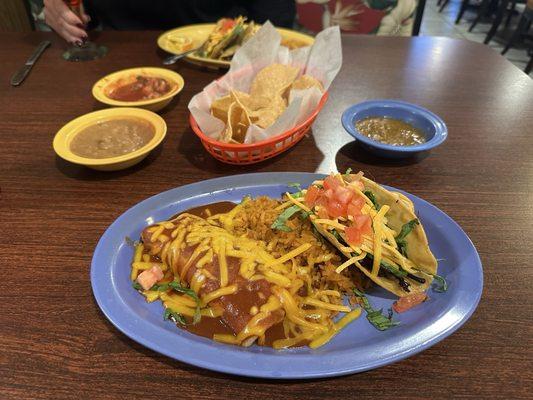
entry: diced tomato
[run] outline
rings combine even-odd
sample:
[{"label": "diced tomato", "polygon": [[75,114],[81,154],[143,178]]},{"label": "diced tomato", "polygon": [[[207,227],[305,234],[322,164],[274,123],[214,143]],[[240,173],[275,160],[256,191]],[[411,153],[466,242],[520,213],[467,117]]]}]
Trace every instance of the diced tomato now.
[{"label": "diced tomato", "polygon": [[329,175],[331,176],[326,177],[323,183],[323,185],[326,190],[329,189],[335,189],[339,186],[343,186],[342,185],[341,181],[334,176],[333,175]]},{"label": "diced tomato", "polygon": [[324,206],[320,206],[317,211],[319,218],[324,219],[329,219],[329,216],[327,211],[325,207]]},{"label": "diced tomato", "polygon": [[225,31],[226,31],[234,27],[235,25],[235,20],[231,19],[224,19],[223,23],[222,24],[222,30]]},{"label": "diced tomato", "polygon": [[355,194],[355,192],[354,191],[342,186],[339,186],[335,188],[335,196],[336,198],[341,204],[346,205],[351,201]]},{"label": "diced tomato", "polygon": [[357,180],[352,183],[353,184],[361,191],[365,190],[364,189],[364,184],[361,180]]},{"label": "diced tomato", "polygon": [[419,293],[416,293],[401,297],[400,299],[395,302],[392,307],[396,313],[401,313],[407,311],[413,307],[425,301],[429,297],[423,292]]},{"label": "diced tomato", "polygon": [[334,190],[330,188],[323,191],[323,195],[329,200],[334,198]]},{"label": "diced tomato", "polygon": [[345,232],[346,238],[349,244],[356,246],[360,245],[362,240],[361,233],[361,231],[355,226],[345,227]]},{"label": "diced tomato", "polygon": [[164,277],[164,274],[162,270],[159,266],[155,266],[151,268],[151,270],[154,274],[158,282],[160,280]]},{"label": "diced tomato", "polygon": [[361,214],[361,210],[365,202],[363,198],[359,196],[355,196],[351,201],[347,208],[347,214],[353,216],[359,215]]},{"label": "diced tomato", "polygon": [[338,218],[346,215],[346,206],[334,199],[330,199],[327,204],[326,208],[328,213],[330,217],[334,218]]},{"label": "diced tomato", "polygon": [[362,208],[358,207],[352,203],[350,203],[347,207],[347,215],[350,216],[355,217],[356,215],[360,215],[361,211],[361,209]]},{"label": "diced tomato", "polygon": [[361,234],[368,234],[372,233],[371,223],[371,219],[370,216],[366,215],[356,215],[358,216],[354,216],[354,226],[359,230]]},{"label": "diced tomato", "polygon": [[305,202],[310,206],[318,205],[325,208],[330,218],[348,217],[348,207],[352,215],[357,215],[361,214],[361,209],[364,204],[364,200],[352,189],[346,187],[342,181],[332,174],[324,179],[323,183],[324,189],[320,189],[312,186],[308,190],[305,197]]},{"label": "diced tomato", "polygon": [[364,185],[361,179],[363,176],[363,174],[364,173],[360,172],[356,174],[352,174],[344,175],[344,179],[345,181],[354,185],[360,190],[362,191],[364,189]]},{"label": "diced tomato", "polygon": [[[354,217],[354,221],[352,225],[345,228],[345,232],[348,243],[352,245],[357,246],[362,243],[362,235],[366,234],[370,234],[372,232],[371,225],[371,220],[370,216],[366,215],[351,215]],[[349,207],[353,205],[350,203]]]},{"label": "diced tomato", "polygon": [[312,208],[316,203],[321,191],[318,187],[311,185],[307,190],[304,200],[307,205]]},{"label": "diced tomato", "polygon": [[137,281],[141,286],[144,290],[148,290],[158,281],[162,279],[164,275],[163,272],[159,266],[153,266],[153,267],[140,273],[138,277],[137,276]]},{"label": "diced tomato", "polygon": [[328,203],[328,199],[327,198],[324,194],[322,190],[320,196],[316,199],[315,204],[324,208],[326,208]]}]

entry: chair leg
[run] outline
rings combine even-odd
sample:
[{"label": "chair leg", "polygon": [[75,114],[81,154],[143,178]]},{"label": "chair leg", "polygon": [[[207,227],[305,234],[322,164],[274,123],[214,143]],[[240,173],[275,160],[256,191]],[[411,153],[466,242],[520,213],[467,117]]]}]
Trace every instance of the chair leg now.
[{"label": "chair leg", "polygon": [[513,45],[520,36],[525,29],[527,27],[528,23],[527,19],[523,16],[522,16],[515,30],[510,38],[507,43],[505,47],[500,54],[504,55]]},{"label": "chair leg", "polygon": [[517,0],[512,0],[511,6],[508,12],[508,13],[504,26],[506,28],[508,28],[509,25],[516,7]]},{"label": "chair leg", "polygon": [[446,7],[449,2],[449,0],[443,0],[441,7],[440,6],[439,12],[442,12],[445,7]]},{"label": "chair leg", "polygon": [[461,6],[457,17],[455,21],[455,24],[458,24],[460,21],[469,4],[469,1],[467,0],[462,0]]},{"label": "chair leg", "polygon": [[483,0],[478,10],[476,17],[469,27],[468,31],[471,32],[483,16],[486,15],[490,5],[490,0]]},{"label": "chair leg", "polygon": [[442,0],[438,0],[436,5],[439,6],[441,4]]},{"label": "chair leg", "polygon": [[496,16],[492,25],[484,40],[484,44],[488,44],[490,41],[494,36],[497,31],[499,26],[502,22],[504,13],[508,6],[509,2],[509,0],[503,0],[501,5],[500,6],[497,11]]}]

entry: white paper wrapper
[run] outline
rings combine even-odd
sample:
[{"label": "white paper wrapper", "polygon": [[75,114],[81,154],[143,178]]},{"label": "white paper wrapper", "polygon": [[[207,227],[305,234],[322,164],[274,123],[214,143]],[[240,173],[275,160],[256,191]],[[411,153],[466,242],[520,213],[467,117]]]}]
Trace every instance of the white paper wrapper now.
[{"label": "white paper wrapper", "polygon": [[[229,71],[222,77],[205,87],[203,91],[194,96],[189,103],[188,107],[203,133],[210,137],[217,139],[225,127],[224,122],[210,115],[210,107],[213,100],[228,95],[231,89],[248,93],[252,82],[258,72],[265,67],[274,63],[286,64],[300,68],[300,75],[307,74],[321,81],[326,91],[342,66],[342,55],[340,33],[339,27],[330,27],[319,33],[316,37],[313,46],[291,50],[281,45],[281,36],[270,22],[266,22],[251,39],[246,42],[234,55]],[[307,119],[316,108],[323,94],[318,88],[314,87],[304,90],[291,90],[288,106],[273,125],[265,129],[251,124],[246,134],[244,143],[255,143],[278,135],[293,128]]]}]

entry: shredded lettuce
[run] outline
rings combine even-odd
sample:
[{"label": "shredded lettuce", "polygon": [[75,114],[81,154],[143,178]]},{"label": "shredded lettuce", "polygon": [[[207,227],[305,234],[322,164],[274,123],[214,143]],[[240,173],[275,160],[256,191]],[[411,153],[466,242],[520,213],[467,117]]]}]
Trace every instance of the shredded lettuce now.
[{"label": "shredded lettuce", "polygon": [[288,187],[292,187],[299,191],[302,191],[302,188],[300,183],[294,182],[292,182],[287,184]]},{"label": "shredded lettuce", "polygon": [[373,192],[368,190],[367,190],[363,192],[365,196],[369,198],[373,204],[376,210],[380,210],[380,206]]},{"label": "shredded lettuce", "polygon": [[[173,281],[167,283],[155,284],[148,290],[153,291],[166,291],[170,289],[183,294],[187,295],[193,299],[196,303],[195,313],[193,319],[193,325],[199,322],[201,318],[200,307],[200,300],[196,293],[191,289],[181,285],[179,282]],[[142,288],[136,281],[132,286],[138,290],[142,290]]]},{"label": "shredded lettuce", "polygon": [[446,292],[448,288],[448,286],[447,282],[445,278],[439,275],[435,274],[431,274],[434,279],[435,286],[434,284],[432,287],[433,291],[440,293]]},{"label": "shredded lettuce", "polygon": [[393,266],[387,263],[382,261],[380,265],[380,267],[386,270],[398,278],[404,278],[408,276],[408,272],[401,268],[396,268]]},{"label": "shredded lettuce", "polygon": [[170,309],[171,308],[165,308],[164,314],[163,316],[164,320],[171,320],[175,323],[179,323],[181,325],[186,325],[186,321],[183,315]]},{"label": "shredded lettuce", "polygon": [[413,219],[402,226],[400,233],[397,235],[395,239],[398,246],[399,251],[403,256],[408,257],[407,254],[407,243],[405,239],[405,238],[415,227],[415,226],[420,224],[418,220],[419,219]]},{"label": "shredded lettuce", "polygon": [[295,214],[303,210],[295,204],[285,209],[272,224],[271,227],[273,229],[286,232],[290,232],[293,230],[286,225],[287,221]]},{"label": "shredded lettuce", "polygon": [[290,193],[292,197],[297,198],[304,196],[302,187],[301,186],[299,183],[288,183],[287,186],[290,187],[295,188],[297,191],[293,193]]},{"label": "shredded lettuce", "polygon": [[140,243],[137,241],[132,240],[129,236],[126,236],[124,239],[125,242],[128,246],[135,247]]},{"label": "shredded lettuce", "polygon": [[[382,268],[398,278],[404,278],[408,276],[408,272],[401,268],[396,268],[395,266],[391,265],[384,261],[381,261],[380,266]],[[367,257],[371,260],[373,260],[373,255],[369,253],[368,252]]]},{"label": "shredded lettuce", "polygon": [[383,309],[377,310],[372,307],[368,299],[363,292],[360,291],[354,287],[353,291],[355,295],[358,299],[361,306],[367,313],[367,319],[377,330],[383,331],[398,325],[401,324],[397,321],[392,321],[392,313],[390,309],[387,318],[383,313]]},{"label": "shredded lettuce", "polygon": [[178,282],[174,281],[169,283],[168,284],[168,288],[169,287],[175,291],[187,295],[195,300],[196,304],[195,312],[194,315],[193,320],[193,324],[195,324],[199,322],[201,318],[200,307],[200,300],[196,293],[191,289],[183,286]]},{"label": "shredded lettuce", "polygon": [[352,168],[348,168],[344,174],[342,174],[346,177],[348,177],[351,173],[353,171]]},{"label": "shredded lettuce", "polygon": [[169,288],[169,283],[165,283],[159,284],[156,283],[148,290],[153,291],[167,291]]}]

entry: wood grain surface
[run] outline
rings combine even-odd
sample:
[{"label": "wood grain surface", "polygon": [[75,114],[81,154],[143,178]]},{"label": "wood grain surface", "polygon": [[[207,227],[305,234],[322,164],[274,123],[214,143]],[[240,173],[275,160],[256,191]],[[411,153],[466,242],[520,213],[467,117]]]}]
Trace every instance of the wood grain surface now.
[{"label": "wood grain surface", "polygon": [[[290,151],[271,160],[245,168],[220,164],[205,152],[189,127],[187,104],[191,97],[221,73],[181,62],[172,67],[185,78],[185,89],[162,114],[168,125],[168,135],[162,146],[138,166],[119,172],[97,172],[60,160],[52,150],[52,139],[57,130],[70,119],[103,107],[90,96],[93,83],[105,74],[128,67],[159,65],[163,56],[154,45],[158,32],[105,32],[95,39],[111,48],[106,59],[83,63],[68,63],[59,58],[64,45],[56,38],[21,87],[9,87],[9,78],[22,65],[40,39],[55,37],[44,33],[0,34],[0,217],[4,234],[0,244],[2,280],[0,294],[0,399],[241,398],[328,399],[394,398],[399,399],[460,398],[485,399],[532,399],[533,319],[532,295],[533,171],[533,80],[488,47],[471,42],[442,38],[385,38],[360,36],[343,38],[344,65],[331,89],[329,100],[314,125],[313,133]],[[177,186],[218,176],[259,171],[321,171],[349,168],[364,170],[369,177],[420,196],[445,211],[460,224],[478,248],[484,267],[484,291],[478,310],[458,332],[422,353],[392,365],[364,373],[333,379],[282,382],[234,377],[192,367],[153,352],[125,337],[107,321],[93,300],[89,276],[92,253],[102,233],[121,213],[145,198]],[[447,123],[450,137],[442,146],[418,159],[392,162],[374,158],[358,147],[342,128],[339,116],[349,105],[372,98],[395,98],[417,103],[439,114]]]}]

